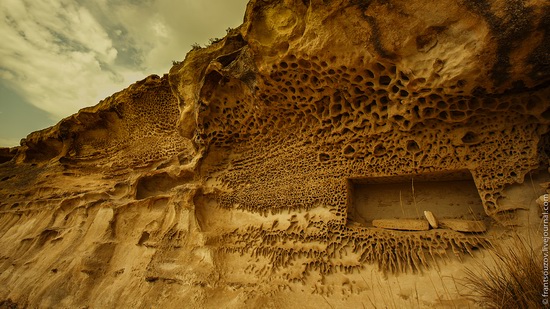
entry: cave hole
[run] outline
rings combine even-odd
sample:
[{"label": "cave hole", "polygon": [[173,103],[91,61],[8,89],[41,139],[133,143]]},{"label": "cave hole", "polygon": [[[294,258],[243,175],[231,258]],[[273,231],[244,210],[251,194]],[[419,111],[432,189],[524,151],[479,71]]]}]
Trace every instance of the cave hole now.
[{"label": "cave hole", "polygon": [[366,227],[372,227],[372,220],[379,219],[424,219],[424,211],[431,211],[437,219],[483,220],[487,218],[480,195],[469,170],[452,170],[447,171],[408,175],[373,177],[360,177],[347,179],[348,192],[347,213],[347,221],[361,224]]}]

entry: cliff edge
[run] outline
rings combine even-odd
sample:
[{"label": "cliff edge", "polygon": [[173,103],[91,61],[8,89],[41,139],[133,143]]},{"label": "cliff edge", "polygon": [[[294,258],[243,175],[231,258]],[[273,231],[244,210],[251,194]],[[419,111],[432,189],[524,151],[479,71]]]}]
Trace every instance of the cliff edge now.
[{"label": "cliff edge", "polygon": [[17,148],[0,150],[0,306],[55,308],[163,307],[168,308],[304,308],[407,307],[446,308],[478,305],[461,283],[467,269],[492,263],[485,250],[497,244],[507,246],[510,234],[533,237],[534,247],[541,245],[540,226],[541,205],[549,186],[550,122],[550,8],[545,1],[463,1],[253,0],[248,4],[243,24],[206,48],[194,48],[164,76],[150,76],[49,128],[29,134]]}]

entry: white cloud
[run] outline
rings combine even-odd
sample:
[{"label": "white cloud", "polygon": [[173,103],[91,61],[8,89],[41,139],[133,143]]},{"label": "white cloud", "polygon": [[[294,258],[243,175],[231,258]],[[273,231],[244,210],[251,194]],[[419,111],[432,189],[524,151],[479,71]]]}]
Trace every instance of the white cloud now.
[{"label": "white cloud", "polygon": [[109,95],[150,74],[161,74],[167,72],[173,60],[182,60],[194,42],[205,44],[211,36],[223,37],[226,27],[240,25],[247,0],[186,0],[177,2],[170,0],[119,1],[35,0],[1,0],[0,5],[0,34],[2,41],[0,48],[0,78],[13,88],[32,104],[58,118],[65,117],[86,106],[90,106]]},{"label": "white cloud", "polygon": [[115,73],[117,69],[113,65],[117,52],[106,32],[85,7],[80,6],[74,1],[41,0],[36,1],[6,0],[0,5],[1,31],[3,43],[0,47],[0,66],[4,72],[3,77],[8,77],[7,82],[34,105],[60,118],[76,112],[79,108],[97,103],[99,89],[110,88],[116,84],[118,89],[125,80],[123,74],[132,72]]}]

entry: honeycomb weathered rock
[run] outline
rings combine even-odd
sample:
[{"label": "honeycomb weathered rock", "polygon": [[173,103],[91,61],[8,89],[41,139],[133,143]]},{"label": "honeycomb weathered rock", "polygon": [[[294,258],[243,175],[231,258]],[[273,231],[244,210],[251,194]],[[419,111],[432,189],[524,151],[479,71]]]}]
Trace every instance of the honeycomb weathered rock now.
[{"label": "honeycomb weathered rock", "polygon": [[[164,77],[151,76],[45,130],[30,134],[18,149],[1,152],[0,182],[0,303],[18,304],[22,307],[180,307],[182,303],[191,308],[324,306],[343,307],[371,307],[469,306],[453,279],[463,277],[463,265],[456,261],[488,260],[474,251],[490,246],[492,229],[500,229],[500,224],[536,226],[531,214],[539,209],[534,200],[546,192],[533,184],[547,183],[550,142],[548,6],[544,1],[448,1],[254,0],[248,4],[244,24],[207,48],[193,50]],[[467,211],[453,219],[434,211],[443,226],[425,231],[401,231],[370,227],[354,217],[354,184],[372,184],[374,189],[397,182],[398,197],[379,201],[379,209],[395,207],[404,219],[424,219],[418,206],[432,206],[421,186],[452,186],[436,201],[451,209],[462,207]],[[448,219],[475,220],[489,224],[486,234],[464,233],[442,228]],[[468,184],[479,192],[479,214],[472,199],[459,199]],[[522,217],[521,209],[530,210],[529,218]]]}]

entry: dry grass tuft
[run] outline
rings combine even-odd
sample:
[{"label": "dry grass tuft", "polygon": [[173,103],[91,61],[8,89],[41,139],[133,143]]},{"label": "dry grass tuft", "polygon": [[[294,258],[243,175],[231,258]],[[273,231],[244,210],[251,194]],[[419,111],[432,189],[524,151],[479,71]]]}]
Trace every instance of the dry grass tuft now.
[{"label": "dry grass tuft", "polygon": [[465,287],[471,289],[473,294],[468,296],[481,303],[482,306],[488,308],[508,308],[512,309],[525,308],[539,308],[543,307],[541,294],[543,291],[543,262],[542,253],[533,249],[533,246],[528,242],[517,238],[514,243],[513,250],[496,247],[491,249],[493,255],[494,263],[492,266],[484,265],[480,266],[481,269],[474,270],[470,269],[466,269]]}]

